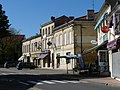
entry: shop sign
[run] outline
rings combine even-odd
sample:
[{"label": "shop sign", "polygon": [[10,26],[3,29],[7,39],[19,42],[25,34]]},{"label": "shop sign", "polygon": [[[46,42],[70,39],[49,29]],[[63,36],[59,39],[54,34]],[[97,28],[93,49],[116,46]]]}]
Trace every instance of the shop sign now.
[{"label": "shop sign", "polygon": [[108,33],[109,29],[108,26],[103,26],[102,29],[103,34],[104,33]]}]

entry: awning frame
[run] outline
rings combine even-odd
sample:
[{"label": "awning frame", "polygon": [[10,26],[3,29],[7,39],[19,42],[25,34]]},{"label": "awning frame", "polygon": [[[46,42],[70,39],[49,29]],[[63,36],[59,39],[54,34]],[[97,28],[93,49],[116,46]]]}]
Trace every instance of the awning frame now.
[{"label": "awning frame", "polygon": [[41,54],[36,58],[39,59],[44,59],[48,54],[43,53]]},{"label": "awning frame", "polygon": [[82,54],[83,55],[84,55],[93,51],[94,50],[96,50],[102,46],[108,43],[108,40],[104,41],[102,44],[95,46],[94,47],[84,51]]}]

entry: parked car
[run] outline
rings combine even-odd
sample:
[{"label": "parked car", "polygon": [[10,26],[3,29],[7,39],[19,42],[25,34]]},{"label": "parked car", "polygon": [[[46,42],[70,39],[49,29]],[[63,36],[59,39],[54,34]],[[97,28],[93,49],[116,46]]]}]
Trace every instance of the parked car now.
[{"label": "parked car", "polygon": [[18,61],[6,61],[4,64],[4,68],[15,67],[16,67],[16,66],[18,63]]},{"label": "parked car", "polygon": [[17,67],[18,70],[22,70],[24,68],[35,69],[37,67],[31,63],[25,62],[19,62],[16,67]]}]

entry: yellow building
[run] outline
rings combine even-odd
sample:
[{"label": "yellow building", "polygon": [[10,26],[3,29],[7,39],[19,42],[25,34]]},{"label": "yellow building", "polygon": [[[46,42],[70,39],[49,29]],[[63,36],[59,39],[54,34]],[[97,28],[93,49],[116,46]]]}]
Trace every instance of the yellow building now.
[{"label": "yellow building", "polygon": [[[96,23],[94,20],[94,16],[96,15],[93,10],[88,10],[88,14],[93,15],[92,17],[87,17],[90,15],[82,16],[84,17],[75,18],[72,20],[62,25],[55,28],[54,29],[54,40],[56,45],[56,49],[54,51],[55,59],[54,57],[55,61],[55,65],[57,65],[54,67],[64,69],[66,68],[66,60],[65,58],[57,59],[56,59],[56,58],[58,55],[61,56],[70,55],[72,56],[82,54],[84,50],[86,50],[94,46],[95,45],[91,44],[91,40],[96,40],[96,30],[95,32],[94,27]],[[90,54],[87,54],[83,56],[83,61],[84,59],[85,63],[90,63],[95,62],[96,58],[96,53],[94,56],[93,53]],[[71,59],[68,64],[68,68],[71,69],[75,67],[77,60]]]}]

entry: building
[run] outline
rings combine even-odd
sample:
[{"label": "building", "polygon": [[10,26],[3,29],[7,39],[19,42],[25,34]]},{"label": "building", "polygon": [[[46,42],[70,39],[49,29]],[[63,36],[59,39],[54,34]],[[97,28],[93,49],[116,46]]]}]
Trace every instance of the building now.
[{"label": "building", "polygon": [[[94,27],[96,23],[94,20],[94,18],[95,18],[97,14],[95,13],[94,15],[94,10],[88,10],[87,14],[88,15],[77,18],[75,18],[72,20],[62,25],[55,28],[54,29],[54,40],[56,45],[56,49],[54,50],[55,58],[58,56],[63,56],[68,55],[72,56],[76,55],[78,56],[82,54],[84,50],[88,50],[87,49],[92,47],[95,45],[91,44],[91,40],[96,40],[96,31],[94,31]],[[56,68],[66,69],[67,64],[69,69],[73,69],[77,64],[78,62],[79,64],[79,60],[77,59],[71,59],[67,61],[67,59],[63,58],[59,58],[61,59],[56,59],[55,62]],[[87,54],[83,56],[83,61],[84,59],[85,63],[94,63],[95,61],[95,56],[93,57],[91,56],[90,58],[90,54]],[[92,52],[91,54],[93,54]]]},{"label": "building", "polygon": [[62,16],[61,16],[57,18],[53,17],[52,15],[51,19],[52,20],[48,22],[41,25],[41,30],[40,28],[41,32],[40,30],[42,37],[42,52],[40,57],[39,57],[43,63],[42,68],[54,68],[55,66],[55,60],[56,60],[55,56],[54,51],[56,48],[56,43],[54,41],[54,28],[55,28],[65,23],[66,23],[72,19],[72,17],[70,17],[70,18],[64,15]]},{"label": "building", "polygon": [[119,65],[119,59],[118,61],[119,53],[119,22],[118,24],[119,20],[119,0],[105,0],[104,4],[103,5],[100,10],[96,19],[97,24],[96,24],[94,29],[97,31],[97,39],[98,45],[86,51],[86,52],[90,52],[94,50],[96,50],[98,54],[98,64],[100,67],[100,73],[103,74],[109,74],[110,71],[112,77],[119,77],[120,73],[118,72],[120,67],[119,67],[118,63]]},{"label": "building", "polygon": [[[57,18],[56,18],[52,16],[50,21],[41,25],[40,32],[42,34],[34,36],[33,36],[27,39],[23,40],[23,45],[22,47],[23,55],[21,59],[25,61],[23,62],[32,62],[36,65],[41,67],[42,68],[51,68],[66,69],[66,67],[67,65],[69,69],[73,69],[79,62],[79,60],[77,59],[69,59],[61,58],[59,59],[55,57],[59,56],[63,56],[67,55],[76,56],[81,56],[82,53],[86,50],[94,46],[96,46],[90,42],[93,40],[96,40],[96,32],[94,29],[94,27],[96,23],[94,20],[97,15],[97,13],[94,13],[94,10],[88,10],[87,13],[87,15],[81,17],[75,18],[72,16],[68,17],[64,15]],[[93,52],[88,54],[88,53],[81,57],[84,59],[85,63],[95,63],[96,59],[96,54],[97,53]],[[95,54],[94,55],[94,56],[91,55]]]},{"label": "building", "polygon": [[[41,29],[42,43],[42,49],[41,56],[39,57],[43,63],[42,68],[51,68],[66,69],[66,65],[68,65],[69,69],[70,69],[74,68],[77,61],[73,60],[68,60],[70,62],[66,62],[67,60],[65,59],[56,59],[57,56],[66,55],[76,55],[80,54],[85,50],[94,46],[96,45],[91,44],[91,40],[96,40],[96,31],[93,30],[96,23],[94,20],[95,16],[96,18],[97,13],[94,13],[94,10],[88,10],[87,14],[88,15],[77,18],[71,17],[73,16],[68,17],[63,15],[63,16],[57,18],[53,17],[51,17],[51,21],[41,25]],[[91,63],[93,59],[95,63],[96,57],[94,56],[95,57],[90,57],[92,53],[88,55],[84,55],[84,59],[87,63]]]},{"label": "building", "polygon": [[37,59],[40,53],[41,53],[41,48],[42,50],[41,46],[42,48],[41,44],[42,45],[41,39],[41,35],[39,34],[34,36],[33,36],[29,38],[23,40],[22,45],[22,56],[19,58],[20,62],[22,60],[24,62],[31,62],[35,64],[36,66],[40,66],[41,64],[39,59]]},{"label": "building", "polygon": [[120,66],[120,62],[119,58],[120,52],[120,22],[119,24],[120,20],[120,9],[119,11],[120,7],[120,2],[119,0],[116,0],[111,2],[112,3],[111,5],[112,9],[111,7],[111,11],[112,12],[108,13],[108,17],[107,18],[109,23],[108,24],[110,30],[109,33],[109,37],[107,46],[109,54],[110,67],[111,77],[120,79],[120,70],[119,72]]}]

